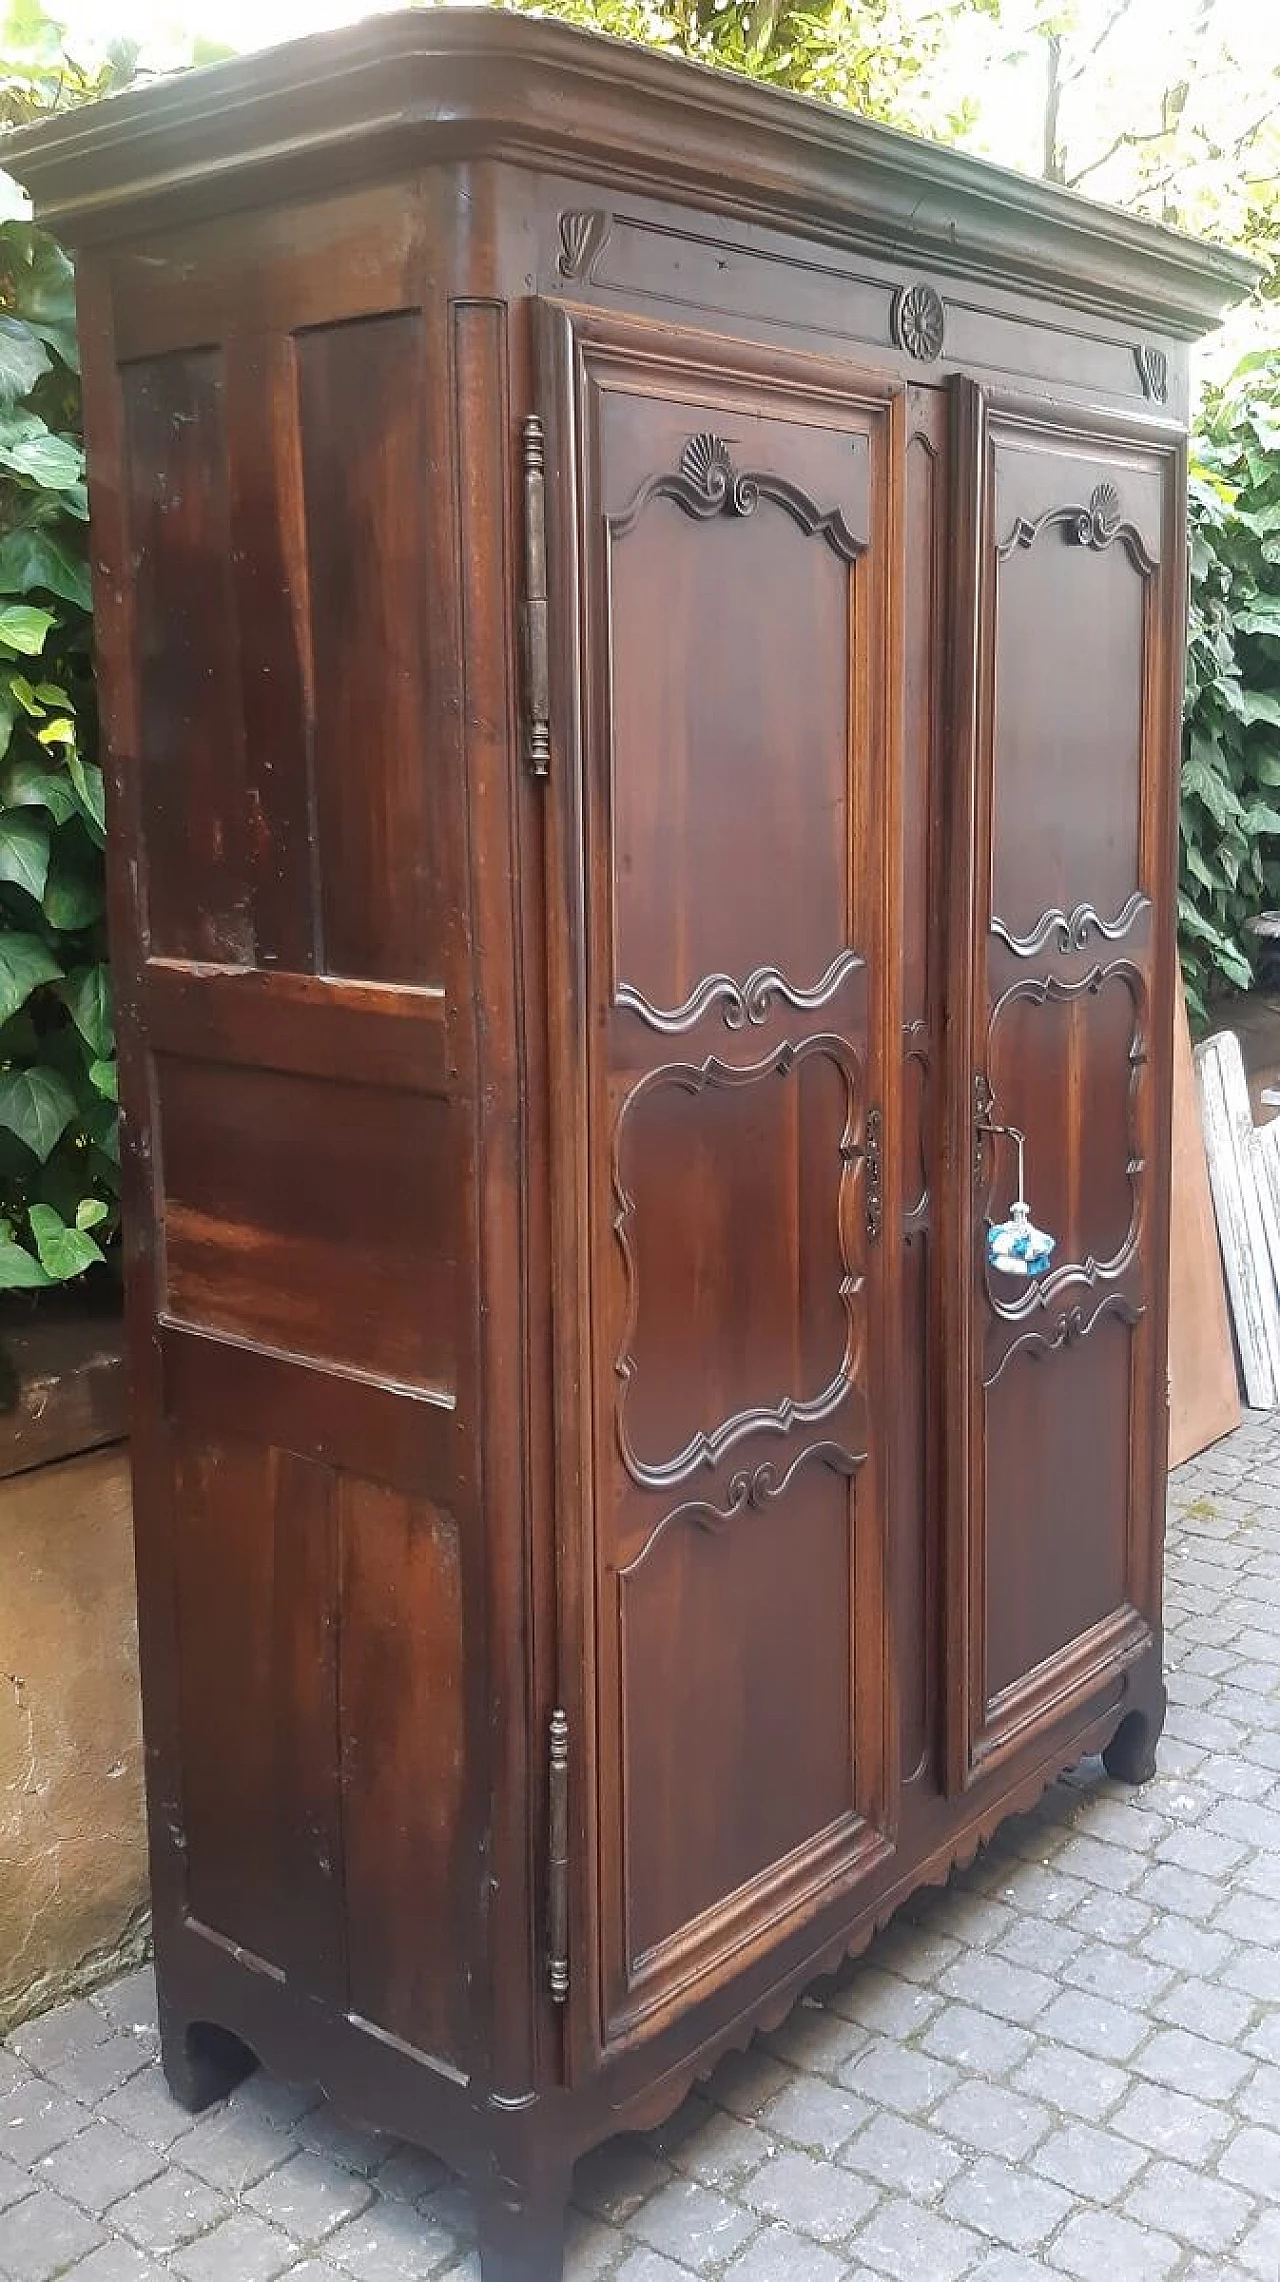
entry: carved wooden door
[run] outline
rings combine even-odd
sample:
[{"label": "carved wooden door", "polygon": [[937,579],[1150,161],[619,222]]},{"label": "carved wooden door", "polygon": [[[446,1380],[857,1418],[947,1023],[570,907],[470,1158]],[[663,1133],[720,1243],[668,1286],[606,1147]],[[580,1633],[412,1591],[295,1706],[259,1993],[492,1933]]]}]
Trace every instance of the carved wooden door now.
[{"label": "carved wooden door", "polygon": [[560,627],[551,772],[552,1019],[558,1142],[557,1315],[561,1388],[581,1388],[580,1433],[560,1465],[563,1622],[580,1879],[574,1894],[574,2043],[581,2058],[657,2030],[685,2003],[836,1899],[891,1843],[881,1373],[893,1343],[896,1089],[885,1044],[897,1035],[893,840],[897,735],[892,576],[903,400],[887,382],[714,337],[546,308],[543,332],[554,626]]},{"label": "carved wooden door", "polygon": [[[974,1295],[962,1336],[960,1459],[951,1497],[952,1595],[963,1651],[952,1660],[951,1781],[957,1789],[1030,1739],[1037,1722],[1097,1696],[1101,1711],[1160,1620],[1152,1509],[1163,1490],[1167,1122],[1181,615],[1184,576],[1183,457],[1175,429],[1038,403],[996,400],[962,384],[959,425],[962,547],[971,583],[960,607],[961,688],[969,677],[971,748],[960,771],[969,826],[956,855],[966,879],[957,901],[952,984],[971,989],[969,1098],[953,1100],[956,1164],[972,1166],[957,1273]],[[1022,1282],[986,1264],[985,1233],[1015,1197],[1016,1144],[992,1126],[1023,1130],[1031,1218],[1057,1239],[1050,1272]]]}]

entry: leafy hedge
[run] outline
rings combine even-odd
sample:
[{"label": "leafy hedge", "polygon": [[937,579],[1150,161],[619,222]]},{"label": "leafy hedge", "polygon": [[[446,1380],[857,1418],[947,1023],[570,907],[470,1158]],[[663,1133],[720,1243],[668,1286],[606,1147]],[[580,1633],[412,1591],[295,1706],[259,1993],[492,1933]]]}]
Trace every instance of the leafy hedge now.
[{"label": "leafy hedge", "polygon": [[103,781],[96,760],[85,486],[71,268],[53,240],[24,221],[0,224],[0,1289],[35,1288],[64,1281],[101,1262],[118,1225],[117,1078],[104,924]]},{"label": "leafy hedge", "polygon": [[1252,987],[1257,940],[1247,922],[1280,901],[1280,583],[1280,361],[1273,352],[1259,351],[1244,358],[1226,385],[1207,391],[1193,447],[1191,490],[1191,592],[1181,824],[1180,941],[1188,998],[1193,1015],[1204,1020],[1211,997]]}]

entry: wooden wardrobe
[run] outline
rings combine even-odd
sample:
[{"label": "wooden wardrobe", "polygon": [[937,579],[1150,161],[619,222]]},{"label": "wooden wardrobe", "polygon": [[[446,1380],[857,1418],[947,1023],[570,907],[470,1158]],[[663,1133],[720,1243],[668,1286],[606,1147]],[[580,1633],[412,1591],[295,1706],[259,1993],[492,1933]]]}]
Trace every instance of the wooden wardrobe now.
[{"label": "wooden wardrobe", "polygon": [[[78,257],[124,1093],[133,1450],[158,1970],[168,2079],[195,2106],[259,2060],[456,2163],[477,2192],[484,2282],[555,2282],[572,2160],[612,2131],[656,2121],[712,2066],[1085,1753],[1140,1780],[1161,1728],[1160,1595],[1176,798],[1185,585],[1186,348],[1252,280],[1245,261],[845,114],[538,20],[453,10],[400,15],[143,89],[12,138],[6,161]],[[1025,1131],[1029,1204],[1058,1244],[1049,1274],[1022,1284],[987,1266],[985,1234],[1016,1193],[1009,1125]]]}]

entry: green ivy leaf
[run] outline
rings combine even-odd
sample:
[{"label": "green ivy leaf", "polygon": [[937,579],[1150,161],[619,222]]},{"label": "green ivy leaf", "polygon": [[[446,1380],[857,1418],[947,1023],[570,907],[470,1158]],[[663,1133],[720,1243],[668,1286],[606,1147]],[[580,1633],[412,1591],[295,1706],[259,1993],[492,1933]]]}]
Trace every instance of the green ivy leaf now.
[{"label": "green ivy leaf", "polygon": [[84,460],[82,449],[71,440],[46,429],[43,433],[29,435],[9,444],[0,444],[0,466],[44,489],[70,493],[83,484]]},{"label": "green ivy leaf", "polygon": [[0,401],[12,402],[28,394],[42,376],[50,370],[50,361],[43,343],[25,323],[10,315],[0,316]]},{"label": "green ivy leaf", "polygon": [[7,1022],[26,1002],[36,988],[43,984],[59,980],[63,971],[39,936],[4,929],[0,934],[0,1023]]},{"label": "green ivy leaf", "polygon": [[[63,847],[64,833],[54,847],[43,903],[44,914],[51,927],[59,931],[74,932],[89,926],[103,913],[105,896],[100,869],[88,866],[83,855],[69,852]],[[81,843],[84,848],[84,835],[79,833]]]},{"label": "green ivy leaf", "polygon": [[68,1281],[103,1260],[103,1255],[97,1243],[82,1229],[68,1225],[59,1213],[50,1206],[38,1204],[31,1207],[28,1214],[41,1265],[54,1281]]},{"label": "green ivy leaf", "polygon": [[28,656],[38,655],[55,620],[51,612],[31,605],[12,604],[0,607],[0,643],[12,650]]},{"label": "green ivy leaf", "polygon": [[33,1256],[11,1239],[0,1233],[0,1290],[45,1288],[54,1280]]},{"label": "green ivy leaf", "polygon": [[74,749],[67,753],[67,766],[70,777],[84,809],[99,835],[105,835],[105,794],[103,773],[96,765],[84,762]]},{"label": "green ivy leaf", "polygon": [[89,1197],[81,1200],[76,1209],[75,1222],[76,1227],[83,1232],[100,1224],[109,1217],[110,1207],[104,1200]]},{"label": "green ivy leaf", "polygon": [[88,566],[49,531],[36,527],[10,530],[0,542],[0,593],[25,594],[41,589],[87,612],[92,606],[91,583]]},{"label": "green ivy leaf", "polygon": [[11,760],[0,775],[0,808],[17,808],[30,807],[43,809],[59,824],[66,822],[77,813],[77,803],[74,791],[64,775],[42,767],[37,759],[29,754],[20,754]]},{"label": "green ivy leaf", "polygon": [[40,815],[29,810],[16,809],[0,813],[0,882],[6,881],[23,889],[39,904],[43,896],[49,868],[50,848],[48,825]]},{"label": "green ivy leaf", "polygon": [[111,984],[106,964],[99,963],[70,971],[60,988],[60,993],[81,1036],[97,1061],[105,1060],[110,1054],[113,1041],[113,1016]]},{"label": "green ivy leaf", "polygon": [[53,1069],[39,1065],[0,1072],[0,1125],[15,1134],[40,1162],[44,1163],[78,1112],[75,1096],[65,1079]]},{"label": "green ivy leaf", "polygon": [[71,263],[55,240],[42,231],[29,231],[31,259],[25,270],[19,273],[16,301],[18,314],[41,340],[53,347],[64,363],[75,373],[80,371],[75,319],[74,272]]},{"label": "green ivy leaf", "polygon": [[1280,811],[1263,801],[1253,801],[1244,812],[1242,819],[1243,828],[1251,834],[1280,834]]},{"label": "green ivy leaf", "polygon": [[115,1059],[94,1061],[90,1064],[88,1073],[91,1083],[98,1094],[111,1103],[118,1103],[118,1064]]}]

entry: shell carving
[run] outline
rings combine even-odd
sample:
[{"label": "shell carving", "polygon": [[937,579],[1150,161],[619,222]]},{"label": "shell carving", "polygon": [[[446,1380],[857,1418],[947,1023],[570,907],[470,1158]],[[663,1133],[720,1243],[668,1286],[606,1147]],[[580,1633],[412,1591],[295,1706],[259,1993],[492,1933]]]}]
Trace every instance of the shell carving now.
[{"label": "shell carving", "polygon": [[1110,546],[1120,529],[1123,515],[1122,503],[1116,486],[1107,480],[1095,487],[1090,497],[1088,508],[1077,512],[1074,528],[1068,525],[1066,534],[1082,546],[1104,549]]},{"label": "shell carving", "polygon": [[681,457],[680,472],[692,485],[708,499],[725,498],[733,478],[734,472],[728,446],[722,438],[710,432],[698,432],[687,441]]}]

